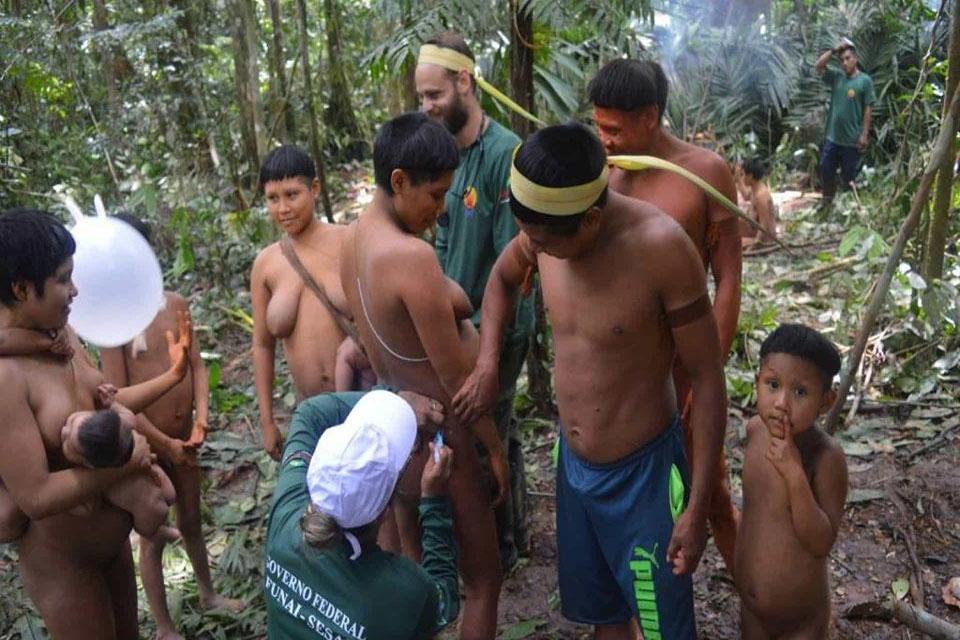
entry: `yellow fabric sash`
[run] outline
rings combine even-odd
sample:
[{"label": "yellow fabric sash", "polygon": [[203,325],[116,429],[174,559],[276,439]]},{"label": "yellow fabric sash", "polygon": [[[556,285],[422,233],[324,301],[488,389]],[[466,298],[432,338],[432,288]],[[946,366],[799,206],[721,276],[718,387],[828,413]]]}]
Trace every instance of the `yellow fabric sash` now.
[{"label": "yellow fabric sash", "polygon": [[442,67],[457,72],[464,70],[471,74],[481,88],[497,100],[525,118],[541,126],[547,126],[544,121],[530,113],[484,79],[478,73],[474,61],[467,56],[452,49],[429,44],[424,44],[419,51],[418,64],[430,64]]}]

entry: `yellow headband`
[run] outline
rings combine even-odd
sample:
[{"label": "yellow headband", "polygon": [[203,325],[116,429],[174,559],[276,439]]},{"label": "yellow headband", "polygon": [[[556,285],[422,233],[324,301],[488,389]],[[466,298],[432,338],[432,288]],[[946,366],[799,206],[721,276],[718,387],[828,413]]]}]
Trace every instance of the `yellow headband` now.
[{"label": "yellow headband", "polygon": [[432,64],[438,66],[457,72],[461,70],[465,70],[472,75],[476,76],[475,69],[475,63],[468,56],[449,48],[445,48],[430,44],[425,44],[420,48],[418,64]]},{"label": "yellow headband", "polygon": [[423,44],[420,49],[417,64],[432,64],[456,72],[464,70],[473,76],[479,86],[497,100],[525,118],[542,126],[547,126],[544,121],[530,113],[477,74],[475,62],[465,55],[452,49],[429,44]]},{"label": "yellow headband", "polygon": [[[609,179],[609,170],[606,165],[601,174],[594,180],[585,184],[559,188],[544,187],[533,182],[521,174],[513,163],[511,169],[510,188],[517,200],[527,208],[546,215],[563,216],[572,215],[584,212],[599,198]],[[651,156],[638,156],[618,155],[607,157],[607,165],[631,171],[655,168],[671,171],[691,181],[726,208],[742,218],[749,219],[743,211],[716,189],[691,172],[671,162]],[[514,153],[514,159],[519,148]]]},{"label": "yellow headband", "polygon": [[519,172],[514,162],[511,167],[510,189],[514,197],[525,207],[541,214],[556,216],[567,216],[583,213],[595,203],[607,186],[609,178],[609,170],[606,165],[598,177],[587,183],[566,187],[546,187],[533,182]]}]

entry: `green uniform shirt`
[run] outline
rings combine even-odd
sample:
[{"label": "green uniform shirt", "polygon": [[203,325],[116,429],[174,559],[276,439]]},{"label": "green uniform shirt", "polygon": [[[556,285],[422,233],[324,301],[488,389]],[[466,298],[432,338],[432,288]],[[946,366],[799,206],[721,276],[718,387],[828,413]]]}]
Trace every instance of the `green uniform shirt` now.
[{"label": "green uniform shirt", "polygon": [[865,107],[874,103],[876,98],[873,83],[869,75],[861,71],[851,79],[844,71],[832,68],[827,68],[823,78],[824,82],[831,87],[831,98],[826,127],[826,139],[840,146],[856,147],[862,131],[863,116]]},{"label": "green uniform shirt", "polygon": [[[473,145],[461,151],[461,159],[446,197],[446,216],[438,223],[435,249],[444,274],[459,283],[469,298],[475,310],[472,321],[479,326],[481,304],[486,283],[494,263],[502,251],[517,234],[519,230],[509,205],[509,179],[513,150],[521,141],[515,134],[491,119],[488,128]],[[532,295],[518,301],[513,326],[506,331],[508,340],[524,340],[532,333],[534,322]]]},{"label": "green uniform shirt", "polygon": [[459,614],[459,593],[449,500],[445,497],[423,498],[420,504],[420,523],[423,530],[423,568],[406,558],[382,551],[377,545],[365,546],[357,560],[350,561],[351,549],[347,543],[322,550],[307,546],[302,540],[299,518],[310,501],[306,483],[309,460],[324,429],[342,423],[363,393],[320,394],[299,405],[292,422],[277,483],[267,529],[265,577],[268,634],[271,639],[376,640],[408,640],[429,638]]}]

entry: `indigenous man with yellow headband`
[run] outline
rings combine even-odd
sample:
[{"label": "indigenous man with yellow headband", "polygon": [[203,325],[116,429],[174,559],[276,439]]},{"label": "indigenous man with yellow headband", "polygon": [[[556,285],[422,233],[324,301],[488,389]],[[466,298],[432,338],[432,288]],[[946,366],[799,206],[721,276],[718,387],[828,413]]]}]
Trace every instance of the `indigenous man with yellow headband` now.
[{"label": "indigenous man with yellow headband", "polygon": [[[568,619],[596,625],[596,638],[634,638],[637,622],[647,639],[691,640],[696,637],[691,576],[703,552],[711,477],[722,444],[726,399],[717,328],[707,293],[704,267],[695,247],[681,226],[654,206],[609,190],[605,152],[599,140],[581,124],[548,127],[531,135],[517,150],[511,173],[510,200],[522,231],[500,256],[490,276],[484,295],[480,354],[475,368],[454,399],[454,411],[468,419],[495,396],[498,352],[503,329],[512,316],[513,298],[534,271],[538,271],[553,331],[555,354],[555,386],[561,426],[557,479],[557,542],[561,611]],[[684,362],[692,380],[695,465],[691,484],[671,374],[675,352]]]},{"label": "indigenous man with yellow headband", "polygon": [[[657,62],[620,59],[607,63],[590,82],[588,92],[594,107],[594,118],[599,136],[608,154],[647,154],[673,162],[700,177],[732,201],[736,201],[735,183],[727,164],[715,153],[679,140],[661,125],[668,92],[668,80]],[[725,361],[735,336],[740,307],[742,251],[736,216],[685,178],[664,170],[629,171],[615,168],[611,170],[610,187],[617,192],[649,202],[673,217],[684,229],[695,245],[704,265],[711,270],[715,283],[714,311],[719,331],[721,356]],[[725,461],[722,450],[712,483],[708,518],[716,544],[731,575],[739,516],[731,500]],[[690,379],[684,362],[680,359],[674,364],[673,377],[685,429],[688,458],[692,459],[690,420]]]},{"label": "indigenous man with yellow headband", "polygon": [[[446,212],[438,218],[435,248],[443,272],[463,288],[475,310],[472,319],[475,326],[480,323],[483,292],[491,269],[498,256],[519,231],[510,211],[508,185],[512,153],[521,140],[516,135],[483,112],[476,91],[475,63],[472,52],[458,32],[442,32],[429,39],[421,50],[415,77],[417,90],[422,100],[422,110],[430,117],[443,123],[454,136],[460,149],[460,163],[454,174],[452,185],[446,196]],[[528,546],[524,509],[525,481],[522,450],[513,408],[516,385],[526,354],[534,323],[533,297],[520,301],[502,347],[499,368],[500,387],[493,413],[499,435],[510,462],[511,487],[504,502],[496,508],[498,544],[502,568],[507,572],[517,563],[518,553]]]}]

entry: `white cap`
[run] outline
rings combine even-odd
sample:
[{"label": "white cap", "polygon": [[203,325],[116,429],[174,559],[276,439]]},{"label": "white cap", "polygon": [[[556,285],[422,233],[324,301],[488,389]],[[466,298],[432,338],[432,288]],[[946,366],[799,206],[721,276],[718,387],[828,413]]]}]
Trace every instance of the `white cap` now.
[{"label": "white cap", "polygon": [[319,510],[329,515],[344,529],[359,527],[375,521],[388,505],[398,478],[411,452],[417,434],[417,421],[412,407],[398,395],[384,390],[374,390],[362,397],[349,414],[343,424],[328,428],[320,437],[311,459],[307,475],[307,485],[312,503]]}]

